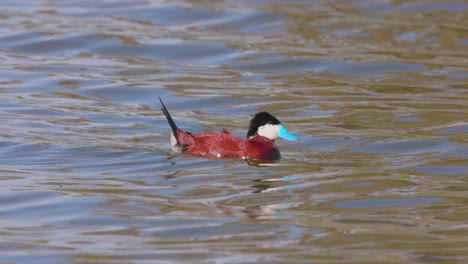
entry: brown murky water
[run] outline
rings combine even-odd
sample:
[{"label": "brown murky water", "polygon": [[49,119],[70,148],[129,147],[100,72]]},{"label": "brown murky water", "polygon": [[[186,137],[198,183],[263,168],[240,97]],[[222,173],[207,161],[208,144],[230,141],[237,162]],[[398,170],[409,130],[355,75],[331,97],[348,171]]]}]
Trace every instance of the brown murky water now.
[{"label": "brown murky water", "polygon": [[[399,1],[395,0],[317,1],[167,1],[93,0],[87,1],[5,0],[0,10],[0,263],[466,263],[468,259],[467,204],[468,66],[468,4],[464,1]],[[237,159],[212,160],[172,154],[170,150],[168,125],[158,107],[157,96],[162,96],[181,128],[194,132],[219,131],[222,127],[243,136],[252,113],[269,110],[302,140],[298,142],[278,141],[283,157],[280,166],[256,166]]]}]

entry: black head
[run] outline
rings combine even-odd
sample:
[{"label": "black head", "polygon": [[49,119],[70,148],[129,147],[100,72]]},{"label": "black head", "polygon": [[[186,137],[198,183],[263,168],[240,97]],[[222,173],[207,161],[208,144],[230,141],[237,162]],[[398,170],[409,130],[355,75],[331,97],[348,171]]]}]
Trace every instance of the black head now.
[{"label": "black head", "polygon": [[258,132],[259,128],[263,126],[268,124],[273,125],[280,125],[281,123],[279,120],[269,113],[264,111],[263,112],[259,112],[255,114],[255,115],[251,120],[249,126],[249,128],[247,134],[247,138],[252,137],[250,136],[258,135]]}]

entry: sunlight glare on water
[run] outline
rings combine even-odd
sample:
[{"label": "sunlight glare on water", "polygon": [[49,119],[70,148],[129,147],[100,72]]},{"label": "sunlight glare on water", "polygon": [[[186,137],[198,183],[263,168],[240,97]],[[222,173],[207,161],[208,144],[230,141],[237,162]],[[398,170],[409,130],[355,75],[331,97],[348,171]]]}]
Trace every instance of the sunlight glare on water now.
[{"label": "sunlight glare on water", "polygon": [[[280,1],[270,0],[244,1],[156,1],[104,0],[70,1],[2,1],[0,17],[0,263],[467,263],[467,167],[468,5],[465,1],[436,2],[427,0]],[[207,159],[172,153],[169,141],[170,128],[159,108],[158,95],[163,99],[180,128],[194,133],[219,132],[222,128],[244,137],[251,116],[260,110],[274,114],[300,141],[277,140],[283,159],[270,164],[236,159]]]}]

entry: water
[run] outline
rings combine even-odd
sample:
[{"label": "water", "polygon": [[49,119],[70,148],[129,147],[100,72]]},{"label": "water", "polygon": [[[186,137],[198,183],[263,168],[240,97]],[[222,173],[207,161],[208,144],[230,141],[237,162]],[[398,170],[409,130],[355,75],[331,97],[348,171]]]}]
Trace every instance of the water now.
[{"label": "water", "polygon": [[[468,4],[459,0],[441,3],[426,1],[239,1],[141,1],[107,0],[73,1],[2,1],[0,24],[0,263],[464,263],[468,261],[467,218],[467,86]],[[157,97],[161,95],[180,127],[191,132],[210,132],[225,129],[243,137],[250,118],[256,111],[267,110],[280,119],[288,130],[302,138],[299,142],[277,141],[284,158],[277,164],[257,164],[234,159],[205,159],[173,154],[170,149],[168,125],[159,109]]]}]

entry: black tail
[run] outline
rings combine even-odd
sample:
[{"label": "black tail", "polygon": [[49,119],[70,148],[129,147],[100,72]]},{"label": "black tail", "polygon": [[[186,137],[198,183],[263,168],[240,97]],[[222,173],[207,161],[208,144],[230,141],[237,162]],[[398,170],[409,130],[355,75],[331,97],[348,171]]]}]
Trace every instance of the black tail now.
[{"label": "black tail", "polygon": [[177,142],[179,142],[177,135],[177,127],[175,123],[167,109],[162,101],[163,100],[159,97],[158,97],[161,103],[162,108],[161,109],[164,114],[165,115],[170,126],[173,132],[173,134]]}]

